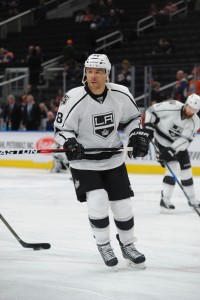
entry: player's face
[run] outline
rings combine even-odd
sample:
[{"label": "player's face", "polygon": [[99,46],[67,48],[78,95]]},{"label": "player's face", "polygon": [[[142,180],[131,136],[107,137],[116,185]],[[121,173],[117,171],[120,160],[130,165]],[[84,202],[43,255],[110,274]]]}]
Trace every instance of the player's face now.
[{"label": "player's face", "polygon": [[88,84],[88,86],[92,91],[96,90],[100,90],[103,89],[104,91],[106,81],[107,79],[107,75],[105,71],[105,69],[99,68],[86,68],[86,76]]},{"label": "player's face", "polygon": [[198,110],[194,109],[187,104],[185,107],[184,112],[186,118],[191,118],[197,111]]}]

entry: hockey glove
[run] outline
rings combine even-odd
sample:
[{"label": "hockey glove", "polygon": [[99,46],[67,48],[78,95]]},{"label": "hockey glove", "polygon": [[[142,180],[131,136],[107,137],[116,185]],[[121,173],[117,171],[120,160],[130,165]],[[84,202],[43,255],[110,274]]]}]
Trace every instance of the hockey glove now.
[{"label": "hockey glove", "polygon": [[175,152],[175,150],[169,147],[168,148],[164,148],[161,152],[157,157],[157,161],[161,164],[162,167],[165,167],[165,162],[167,162],[167,163],[175,159],[176,159]]},{"label": "hockey glove", "polygon": [[132,131],[129,137],[128,146],[129,147],[133,147],[133,151],[129,151],[128,154],[128,155],[131,159],[132,155],[134,158],[137,157],[143,157],[147,155],[149,148],[149,141],[150,143],[149,133],[148,133],[143,129],[137,128]]},{"label": "hockey glove", "polygon": [[83,148],[82,144],[78,143],[76,139],[74,138],[70,138],[64,143],[63,148],[66,149],[66,154],[67,158],[69,161],[74,160],[79,160],[83,159],[84,153],[84,146]]}]

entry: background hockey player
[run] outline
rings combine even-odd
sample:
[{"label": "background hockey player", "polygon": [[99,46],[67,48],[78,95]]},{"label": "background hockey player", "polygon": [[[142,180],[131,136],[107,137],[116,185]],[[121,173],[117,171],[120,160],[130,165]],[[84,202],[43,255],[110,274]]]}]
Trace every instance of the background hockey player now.
[{"label": "background hockey player", "polygon": [[[51,170],[49,171],[52,173],[60,173],[65,172],[69,170],[69,163],[67,158],[65,154],[63,153],[53,153],[53,166]],[[54,149],[58,149],[60,148],[59,144],[55,143],[54,143],[53,147]]]},{"label": "background hockey player", "polygon": [[[196,199],[194,189],[191,166],[189,155],[187,150],[196,133],[200,127],[200,120],[196,114],[200,108],[200,96],[193,94],[187,98],[185,105],[178,101],[172,100],[153,105],[146,111],[145,120],[145,128],[152,138],[155,134],[155,144],[158,148],[160,152],[159,162],[164,166],[163,160],[166,161],[174,173],[178,175],[180,172],[181,183],[190,199],[189,203],[191,206],[200,207],[200,202]],[[163,180],[160,205],[165,210],[171,211],[175,209],[175,205],[170,202],[175,185],[175,181],[168,169],[167,168]]]},{"label": "background hockey player", "polygon": [[140,112],[132,96],[127,88],[121,85],[109,83],[109,74],[111,69],[111,65],[106,55],[102,54],[91,54],[86,61],[83,76],[83,81],[84,85],[70,90],[63,98],[61,102],[55,123],[55,138],[58,143],[66,149],[66,153],[69,161],[77,197],[80,202],[87,201],[88,211],[88,216],[94,238],[95,237],[98,249],[106,265],[110,267],[116,266],[118,262],[110,243],[109,224],[109,203],[113,214],[118,233],[117,237],[119,241],[123,256],[132,264],[142,267],[145,260],[145,256],[137,251],[133,243],[134,239],[133,236],[134,220],[132,209],[131,197],[133,194],[124,162],[124,152],[101,152],[90,154],[84,154],[84,148],[104,148],[119,147],[123,146],[120,136],[117,130],[120,123],[123,124],[126,133],[129,137],[129,141],[128,146],[133,147],[133,151],[128,155],[135,157],[142,157],[146,155],[148,151],[149,145],[148,133],[141,129],[141,121]]}]

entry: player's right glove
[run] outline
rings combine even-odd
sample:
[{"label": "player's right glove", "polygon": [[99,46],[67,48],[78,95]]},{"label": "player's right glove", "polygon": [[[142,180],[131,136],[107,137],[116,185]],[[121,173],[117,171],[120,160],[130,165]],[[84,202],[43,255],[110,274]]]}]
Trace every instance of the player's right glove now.
[{"label": "player's right glove", "polygon": [[83,159],[84,153],[84,146],[83,148],[82,144],[78,143],[76,139],[74,138],[70,138],[64,143],[63,148],[66,149],[66,154],[67,158],[69,161],[74,160],[79,160]]},{"label": "player's right glove", "polygon": [[132,131],[129,137],[128,145],[126,146],[131,147],[133,147],[133,151],[129,151],[128,154],[128,155],[131,159],[132,155],[134,158],[137,157],[143,157],[147,155],[149,148],[149,141],[150,143],[149,134],[143,129],[137,128]]}]

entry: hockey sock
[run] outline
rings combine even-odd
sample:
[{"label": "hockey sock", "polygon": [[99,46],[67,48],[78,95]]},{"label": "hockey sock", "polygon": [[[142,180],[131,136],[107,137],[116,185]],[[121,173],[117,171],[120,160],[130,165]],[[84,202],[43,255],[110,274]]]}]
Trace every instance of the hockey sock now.
[{"label": "hockey sock", "polygon": [[108,196],[106,191],[102,189],[97,190],[91,191],[87,193],[87,197],[88,215],[91,228],[93,235],[96,239],[96,243],[99,245],[107,243],[110,241],[109,222],[108,212],[109,208],[109,203]]},{"label": "hockey sock", "polygon": [[133,235],[134,227],[134,219],[132,211],[132,206],[131,198],[126,199],[114,201],[110,201],[110,206],[113,213],[114,219],[121,242],[125,245],[132,243],[133,243],[134,239]]}]

